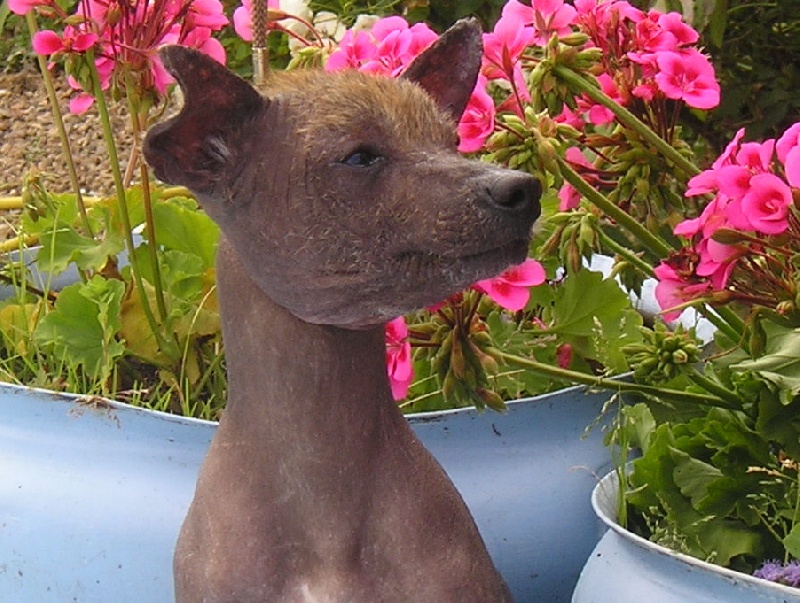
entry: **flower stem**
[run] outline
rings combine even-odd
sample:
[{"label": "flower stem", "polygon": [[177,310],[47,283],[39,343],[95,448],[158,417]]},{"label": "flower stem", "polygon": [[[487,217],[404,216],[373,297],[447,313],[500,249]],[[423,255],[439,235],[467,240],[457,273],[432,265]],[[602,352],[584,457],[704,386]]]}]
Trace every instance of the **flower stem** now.
[{"label": "flower stem", "polygon": [[654,147],[669,161],[676,167],[690,177],[700,173],[700,169],[690,161],[684,157],[632,113],[614,101],[582,76],[563,65],[554,65],[553,70],[554,74],[569,85],[571,89],[577,89],[583,92],[591,99],[612,111],[621,123],[638,134],[641,138],[649,143]]},{"label": "flower stem", "polygon": [[648,248],[649,251],[658,257],[664,257],[674,249],[659,237],[648,230],[635,219],[586,182],[562,157],[556,154],[555,159],[558,165],[560,172],[566,181],[574,187],[577,191],[606,215],[615,221]]},{"label": "flower stem", "polygon": [[[49,102],[61,145],[64,159],[66,163],[71,187],[76,197],[76,202],[81,218],[82,225],[89,236],[94,238],[87,211],[81,191],[70,143],[64,124],[63,115],[59,106],[51,74],[48,68],[45,58],[37,53],[37,59]],[[27,26],[32,37],[37,33],[38,29],[33,10],[25,14]]]},{"label": "flower stem", "polygon": [[132,159],[138,160],[143,199],[143,204],[145,212],[145,222],[149,240],[148,246],[150,265],[153,276],[156,304],[160,320],[163,325],[166,321],[168,312],[166,306],[163,284],[158,256],[156,233],[153,211],[148,168],[140,159],[141,155],[138,151],[143,136],[143,126],[146,122],[146,112],[142,111],[139,100],[135,95],[135,88],[131,78],[126,77],[126,92],[134,137],[135,144]]},{"label": "flower stem", "polygon": [[108,109],[101,85],[99,74],[95,66],[93,49],[89,49],[86,53],[87,63],[90,67],[93,91],[93,95],[96,101],[109,158],[114,185],[118,209],[124,232],[125,242],[134,282],[141,301],[141,306],[151,330],[162,351],[171,357],[176,353],[175,346],[162,335],[159,324],[150,307],[147,294],[138,264],[132,227],[119,160]]},{"label": "flower stem", "polygon": [[646,276],[652,278],[654,275],[653,267],[637,255],[630,249],[619,244],[606,234],[605,231],[599,230],[598,233],[601,239],[603,245],[627,262],[635,267]]},{"label": "flower stem", "polygon": [[720,384],[702,374],[696,369],[692,369],[686,373],[687,377],[693,382],[708,392],[715,395],[729,403],[731,408],[736,408],[741,407],[741,398],[733,391],[726,388]]},{"label": "flower stem", "polygon": [[733,342],[743,345],[744,322],[741,319],[734,311],[726,307],[717,307],[713,309],[704,304],[697,307],[698,312],[728,338]]},{"label": "flower stem", "polygon": [[621,393],[637,393],[665,399],[669,399],[695,403],[732,410],[740,407],[738,400],[736,404],[711,393],[706,394],[680,390],[675,390],[614,379],[601,377],[557,367],[515,355],[501,352],[499,357],[507,363],[516,365],[539,374],[592,387],[598,387]]}]

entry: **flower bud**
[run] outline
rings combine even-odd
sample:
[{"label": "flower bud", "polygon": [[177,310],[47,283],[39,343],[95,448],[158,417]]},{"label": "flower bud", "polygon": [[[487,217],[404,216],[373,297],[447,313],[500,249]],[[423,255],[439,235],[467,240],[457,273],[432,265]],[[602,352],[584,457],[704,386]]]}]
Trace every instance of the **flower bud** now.
[{"label": "flower bud", "polygon": [[589,48],[583,50],[579,52],[576,58],[582,63],[593,64],[599,61],[603,58],[603,51],[599,48]]},{"label": "flower bud", "polygon": [[551,140],[545,139],[539,140],[537,149],[539,161],[544,171],[546,171],[556,175],[560,173],[557,161],[557,152],[554,145]]},{"label": "flower bud", "polygon": [[594,222],[596,222],[595,217],[591,214],[586,214],[581,219],[579,224],[578,239],[580,245],[583,250],[589,251],[595,248],[597,239],[597,235]]},{"label": "flower bud", "polygon": [[572,126],[568,124],[564,123],[558,123],[556,126],[556,135],[562,138],[573,140],[578,140],[582,133]]},{"label": "flower bud", "polygon": [[475,393],[484,405],[494,410],[499,411],[505,410],[508,408],[500,396],[500,395],[493,391],[482,387],[475,388]]},{"label": "flower bud", "polygon": [[572,33],[560,38],[560,42],[568,46],[582,46],[589,40],[589,36],[587,34],[580,32],[574,32]]},{"label": "flower bud", "polygon": [[671,361],[676,364],[686,364],[689,360],[690,357],[686,350],[681,349],[677,349],[672,353],[671,357]]},{"label": "flower bud", "polygon": [[726,245],[734,245],[742,242],[746,240],[747,236],[745,233],[728,228],[720,228],[713,233],[711,237],[716,242]]},{"label": "flower bud", "polygon": [[465,377],[467,370],[467,362],[465,356],[461,338],[454,330],[452,340],[452,349],[450,355],[450,367],[454,377],[460,380]]}]

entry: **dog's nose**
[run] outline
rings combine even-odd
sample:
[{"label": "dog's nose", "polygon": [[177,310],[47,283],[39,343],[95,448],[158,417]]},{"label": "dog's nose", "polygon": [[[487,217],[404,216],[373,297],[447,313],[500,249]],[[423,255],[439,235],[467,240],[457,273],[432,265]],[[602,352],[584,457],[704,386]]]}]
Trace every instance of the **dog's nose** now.
[{"label": "dog's nose", "polygon": [[541,210],[539,200],[543,191],[539,180],[525,173],[516,171],[511,171],[494,181],[487,191],[493,205],[499,209],[517,214],[522,217],[534,220],[539,216]]}]

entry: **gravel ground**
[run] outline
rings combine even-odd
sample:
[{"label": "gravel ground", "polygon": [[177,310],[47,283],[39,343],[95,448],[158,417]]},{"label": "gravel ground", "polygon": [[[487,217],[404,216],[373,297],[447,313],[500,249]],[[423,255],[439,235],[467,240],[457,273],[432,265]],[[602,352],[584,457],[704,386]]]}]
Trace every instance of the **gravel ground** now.
[{"label": "gravel ground", "polygon": [[[64,192],[70,189],[68,173],[57,131],[40,74],[32,70],[11,74],[0,74],[0,197],[19,195],[23,177],[33,169],[51,175],[45,185],[53,192]],[[69,134],[78,174],[83,191],[104,196],[112,192],[113,183],[108,162],[108,156],[96,110],[92,108],[84,115],[71,115],[68,110],[70,91],[63,76],[56,76],[56,90],[66,129]],[[116,131],[126,133],[127,118],[121,107],[112,107],[112,122]],[[131,149],[130,136],[117,136],[118,152],[124,167]]]}]

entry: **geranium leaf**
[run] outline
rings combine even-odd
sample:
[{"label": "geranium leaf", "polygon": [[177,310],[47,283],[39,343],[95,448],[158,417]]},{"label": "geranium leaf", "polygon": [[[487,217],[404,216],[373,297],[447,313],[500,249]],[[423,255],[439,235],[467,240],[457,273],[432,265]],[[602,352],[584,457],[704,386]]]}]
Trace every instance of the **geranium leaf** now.
[{"label": "geranium leaf", "polygon": [[630,300],[613,279],[604,279],[602,273],[586,270],[581,270],[568,276],[563,282],[558,291],[553,309],[554,324],[553,330],[563,334],[590,337],[594,331],[595,319],[603,321],[611,317],[618,322],[621,311],[630,306]]},{"label": "geranium leaf", "polygon": [[783,539],[783,543],[790,556],[796,559],[800,559],[800,524],[795,524],[789,534]]},{"label": "geranium leaf", "polygon": [[204,267],[210,267],[214,265],[216,252],[219,236],[219,230],[216,224],[205,214],[199,211],[187,199],[183,203],[176,199],[172,199],[168,202],[156,204],[153,208],[154,219],[156,226],[157,243],[167,248],[196,255],[203,259]]},{"label": "geranium leaf", "polygon": [[755,359],[742,362],[731,366],[731,370],[750,371],[757,374],[766,382],[779,391],[782,403],[787,404],[800,394],[800,329],[788,329],[770,321],[763,321],[762,326],[767,339],[763,354]]},{"label": "geranium leaf", "polygon": [[586,358],[593,358],[614,372],[623,372],[628,369],[627,359],[621,350],[627,344],[640,342],[642,338],[640,330],[642,319],[640,314],[634,310],[628,296],[614,279],[605,279],[601,273],[582,270],[568,276],[558,287],[552,308],[553,322],[550,329],[571,344],[578,354]]},{"label": "geranium leaf", "polygon": [[78,268],[84,270],[98,270],[104,266],[110,256],[118,254],[124,247],[122,239],[115,235],[110,234],[101,240],[97,240],[82,235],[74,229],[65,227],[46,234],[42,239],[42,244],[37,255],[37,263],[40,270],[47,273],[57,274],[66,270],[70,263],[75,262]]},{"label": "geranium leaf", "polygon": [[673,475],[676,484],[682,493],[690,499],[693,507],[698,508],[707,496],[710,484],[724,476],[722,472],[714,466],[694,458],[682,451],[672,448],[670,452],[676,464]]},{"label": "geranium leaf", "polygon": [[33,335],[39,344],[54,346],[56,354],[70,360],[77,365],[82,365],[88,373],[95,377],[107,375],[113,361],[124,353],[124,344],[115,339],[120,327],[120,306],[125,287],[121,281],[96,276],[86,284],[78,283],[64,288],[59,295],[53,310],[43,318]]}]

